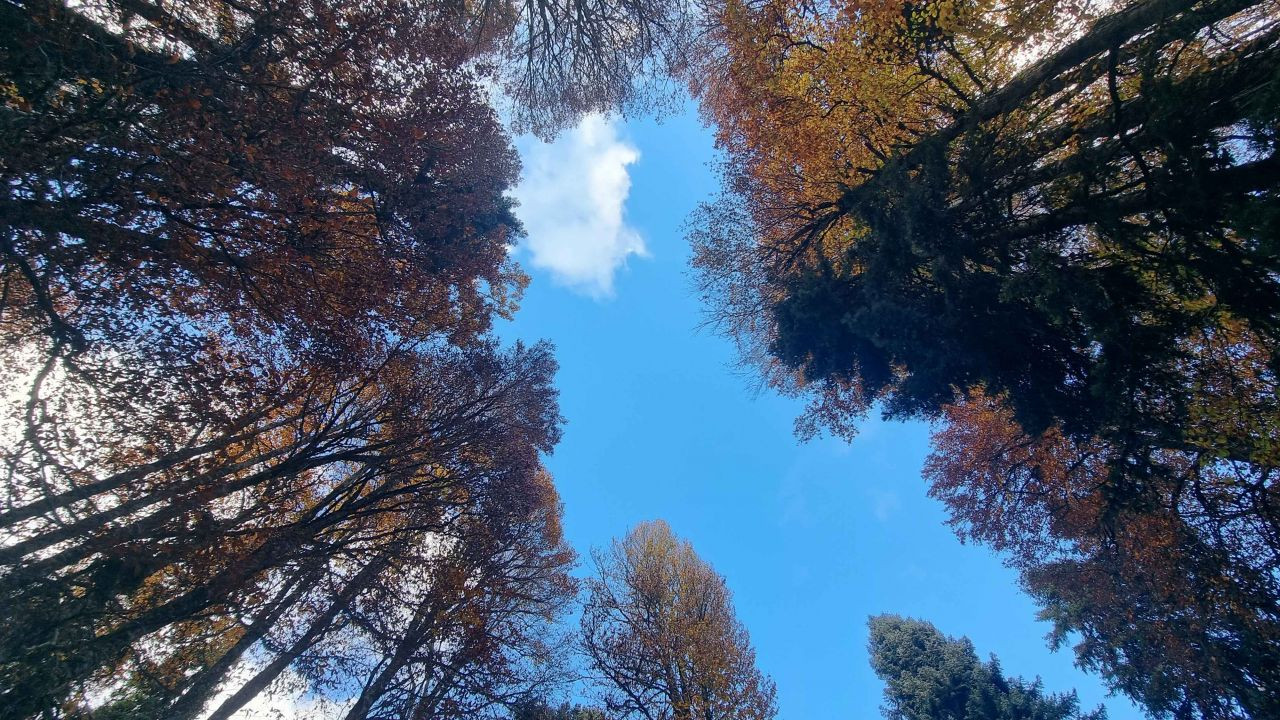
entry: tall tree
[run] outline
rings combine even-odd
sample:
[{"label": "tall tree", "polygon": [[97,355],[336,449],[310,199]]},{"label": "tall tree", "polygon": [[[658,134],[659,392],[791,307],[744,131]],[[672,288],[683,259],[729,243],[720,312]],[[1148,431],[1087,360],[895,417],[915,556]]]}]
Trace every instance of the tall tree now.
[{"label": "tall tree", "polygon": [[[287,671],[317,689],[364,677],[352,716],[469,714],[508,700],[523,678],[537,681],[548,653],[541,633],[570,590],[555,498],[539,461],[560,433],[549,347],[500,349],[489,333],[493,317],[512,313],[526,280],[506,250],[520,231],[508,195],[518,163],[484,86],[520,72],[543,90],[517,102],[560,101],[588,67],[607,67],[582,103],[521,112],[559,122],[622,98],[603,86],[629,84],[649,45],[545,1],[460,3],[449,0],[213,0],[12,0],[0,6],[0,359],[3,366],[0,598],[12,617],[0,630],[0,716],[18,718],[84,715],[105,688],[123,688],[112,712],[179,718],[234,710]],[[514,52],[577,47],[572,66],[519,65]],[[637,4],[632,30],[642,30],[659,5]],[[231,693],[220,709],[204,706],[223,689]],[[518,22],[540,17],[535,36]],[[249,665],[249,682],[226,688]]]},{"label": "tall tree", "polygon": [[706,291],[724,308],[719,316],[772,355],[780,373],[829,388],[861,411],[878,399],[892,415],[932,414],[974,385],[1007,395],[1021,422],[1035,433],[1058,421],[1070,432],[1113,437],[1131,447],[1135,462],[1153,445],[1180,446],[1187,409],[1186,391],[1201,334],[1238,318],[1266,349],[1275,345],[1270,231],[1277,104],[1271,81],[1278,63],[1276,9],[1269,3],[1146,2],[1121,6],[1089,27],[1068,21],[1074,8],[1066,3],[1019,3],[999,28],[990,27],[986,5],[945,2],[916,5],[730,4],[721,34],[726,72],[704,75],[706,109],[728,151],[728,189],[721,205],[706,208],[695,233]]},{"label": "tall tree", "polygon": [[[1102,672],[1112,685],[1143,702],[1154,714],[1184,717],[1270,716],[1280,710],[1274,689],[1280,681],[1280,585],[1273,570],[1280,565],[1274,513],[1265,511],[1266,495],[1228,466],[1206,467],[1189,481],[1168,482],[1154,477],[1146,506],[1117,506],[1109,496],[1108,465],[1114,451],[1103,442],[1077,443],[1055,428],[1036,437],[1025,433],[1002,403],[977,394],[946,411],[947,425],[934,436],[934,451],[924,467],[933,495],[947,504],[956,533],[1005,552],[1008,564],[1022,572],[1025,587],[1044,605],[1043,616],[1055,623],[1054,644],[1063,645],[1077,633],[1077,659],[1083,666]],[[1241,368],[1247,358],[1232,357],[1231,366]],[[1230,401],[1225,392],[1214,400]]]},{"label": "tall tree", "polygon": [[477,25],[501,23],[505,17],[515,16],[515,27],[500,44],[496,64],[499,70],[499,84],[510,103],[508,108],[517,128],[546,136],[586,112],[607,112],[621,110],[662,110],[675,100],[679,85],[670,80],[688,67],[699,46],[696,38],[704,28],[706,0],[482,0],[475,11]]},{"label": "tall tree", "polygon": [[613,717],[667,720],[769,720],[776,715],[774,683],[758,671],[746,629],[734,616],[730,595],[723,578],[694,552],[690,544],[674,535],[665,521],[641,523],[606,550],[595,555],[597,576],[586,581],[589,595],[581,615],[582,642],[591,673],[604,689],[605,710]]},{"label": "tall tree", "polygon": [[871,666],[886,685],[883,712],[887,720],[1105,720],[1106,714],[1101,708],[1081,713],[1076,693],[1062,694],[1045,693],[1039,680],[1031,681],[1006,676],[995,657],[982,663],[968,638],[955,639],[945,636],[930,623],[893,615],[881,615],[869,619]]},{"label": "tall tree", "polygon": [[[1269,716],[1280,694],[1273,676],[1280,521],[1275,471],[1280,256],[1275,245],[1280,138],[1280,10],[1274,2],[1166,0],[1097,4],[1062,2],[813,3],[727,1],[709,53],[715,68],[690,79],[727,152],[725,193],[694,221],[695,259],[712,312],[776,386],[812,398],[799,430],[851,433],[873,405],[891,416],[949,421],[934,468],[954,463],[938,490],[952,503],[959,528],[1011,550],[1065,639],[1081,632],[1080,659],[1159,714],[1213,717]],[[1031,467],[994,451],[969,405],[977,397],[1015,427],[1016,448],[1037,447]],[[1157,652],[1158,637],[1185,638],[1185,653]],[[1059,481],[1048,498],[1017,493],[1046,479]],[[1059,550],[1074,560],[1091,557],[1088,574],[1057,562]],[[986,463],[981,474],[967,472],[970,449]]]},{"label": "tall tree", "polygon": [[[44,529],[6,547],[7,566],[0,587],[14,616],[3,628],[6,716],[27,717],[55,707],[72,714],[85,693],[132,677],[140,680],[157,717],[195,717],[216,689],[234,690],[228,713],[263,691],[288,667],[323,688],[371,667],[424,663],[420,692],[402,689],[394,672],[380,677],[361,711],[373,711],[393,689],[419,703],[426,695],[470,691],[477,697],[518,684],[515,667],[539,660],[541,632],[573,591],[565,571],[573,556],[560,541],[557,500],[538,458],[558,437],[548,348],[516,349],[505,357],[483,347],[465,353],[412,354],[339,394],[308,398],[307,411],[284,417],[273,432],[249,433],[233,452],[206,448],[149,472],[128,469],[145,488],[110,487],[76,502],[77,523]],[[250,661],[250,676],[240,688],[223,685],[242,660]],[[364,653],[341,664],[332,644]],[[456,632],[458,639],[424,660],[420,655]]]}]

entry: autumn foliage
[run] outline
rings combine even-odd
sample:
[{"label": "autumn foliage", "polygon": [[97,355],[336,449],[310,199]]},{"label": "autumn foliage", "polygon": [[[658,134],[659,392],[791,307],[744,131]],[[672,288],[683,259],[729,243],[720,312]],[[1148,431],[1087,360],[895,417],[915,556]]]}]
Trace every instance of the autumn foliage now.
[{"label": "autumn foliage", "polygon": [[[527,280],[508,254],[521,232],[509,193],[520,168],[495,102],[515,128],[548,136],[586,112],[653,106],[680,83],[694,94],[724,153],[723,193],[691,222],[699,284],[717,320],[774,387],[812,400],[798,430],[851,435],[870,409],[937,423],[926,476],[960,536],[1002,551],[1079,661],[1161,717],[1280,717],[1280,449],[1280,211],[1280,8],[1274,0],[922,0],[361,0],[6,0],[0,4],[0,510],[0,718],[223,718],[284,689],[335,700],[345,718],[600,717],[601,710],[549,704],[575,646],[598,681],[608,716],[672,720],[774,717],[774,686],[760,671],[723,579],[662,523],[643,524],[597,557],[575,645],[554,627],[577,593],[555,488],[542,462],[561,432],[550,347],[499,343],[492,322],[512,316]],[[1048,718],[1078,715],[1074,702],[1007,679],[928,627],[883,622],[879,631],[943,648],[982,711],[1030,707]]]},{"label": "autumn foliage", "polygon": [[771,720],[776,714],[774,683],[757,669],[747,631],[735,617],[730,593],[723,578],[662,520],[638,524],[625,536],[594,556],[597,574],[587,582],[588,595],[581,613],[581,643],[591,678],[600,689],[608,717],[649,720]]},{"label": "autumn foliage", "polygon": [[1004,550],[1056,625],[1059,644],[1078,638],[1078,659],[1161,716],[1262,718],[1277,713],[1277,604],[1276,371],[1280,363],[1278,259],[1275,245],[1280,11],[1272,2],[853,2],[741,1],[724,3],[702,71],[689,79],[725,154],[723,195],[696,215],[691,228],[702,290],[717,321],[774,386],[813,401],[798,425],[803,435],[827,428],[848,437],[873,406],[893,417],[922,417],[942,423],[927,474],[962,535]]},{"label": "autumn foliage", "polygon": [[512,313],[525,280],[506,250],[520,232],[507,192],[518,175],[518,160],[482,85],[515,44],[523,5],[436,2],[160,2],[116,0],[72,4],[34,0],[0,6],[0,150],[5,188],[0,256],[0,351],[6,369],[0,563],[0,717],[227,717],[262,694],[288,687],[347,699],[345,717],[478,717],[555,678],[553,621],[573,596],[572,552],[561,539],[558,498],[540,459],[559,439],[553,359],[546,345],[501,347],[490,333],[492,319]]}]

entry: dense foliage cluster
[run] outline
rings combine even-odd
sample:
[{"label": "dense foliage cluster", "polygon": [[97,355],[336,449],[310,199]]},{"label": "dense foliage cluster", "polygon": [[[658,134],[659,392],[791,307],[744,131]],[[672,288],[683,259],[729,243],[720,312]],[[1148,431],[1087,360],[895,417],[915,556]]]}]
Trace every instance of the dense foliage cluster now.
[{"label": "dense foliage cluster", "polygon": [[890,615],[871,617],[869,647],[871,667],[886,684],[884,714],[886,720],[1105,720],[1105,711],[1100,708],[1090,712],[1081,712],[1076,694],[1046,694],[1038,680],[1033,682],[1005,676],[998,661],[993,657],[987,662],[981,662],[968,638],[955,639],[945,636],[929,623]]},{"label": "dense foliage cluster", "polygon": [[[556,490],[542,462],[561,434],[550,347],[497,342],[491,324],[514,313],[527,279],[508,255],[521,230],[509,195],[520,168],[495,102],[514,128],[548,136],[588,112],[653,106],[682,84],[698,101],[724,152],[724,193],[692,222],[696,269],[713,314],[775,387],[813,399],[798,429],[851,435],[869,409],[938,423],[925,475],[960,536],[1001,550],[1079,661],[1161,718],[1280,717],[1280,234],[1280,6],[1276,0],[831,0],[0,0],[0,608],[0,718],[225,719],[282,690],[328,701],[347,720],[441,718],[770,720],[777,705],[721,577],[662,522],[644,523],[596,557],[574,641],[555,626],[577,593]],[[1046,694],[924,623],[886,616],[872,620],[872,665],[887,683],[888,718],[1093,718],[1072,696]],[[576,652],[600,692],[601,708],[550,704]]]},{"label": "dense foliage cluster", "polygon": [[891,417],[923,417],[944,422],[928,474],[962,534],[1007,550],[1064,641],[1079,634],[1078,659],[1161,716],[1273,717],[1280,702],[1280,490],[1277,485],[1280,256],[1276,246],[1280,183],[1280,8],[1270,1],[1166,0],[1115,3],[955,0],[908,3],[738,0],[724,3],[708,64],[691,84],[726,153],[724,195],[701,211],[692,227],[701,281],[714,315],[776,386],[814,398],[800,430],[848,433],[873,405]]},{"label": "dense foliage cluster", "polygon": [[604,706],[610,717],[622,720],[771,720],[776,714],[774,683],[758,671],[747,631],[735,617],[725,580],[663,521],[641,523],[607,550],[596,554],[597,576],[588,581],[588,595],[581,614],[581,640],[591,673],[605,689]]},{"label": "dense foliage cluster", "polygon": [[[508,195],[519,165],[483,84],[540,79],[546,89],[574,83],[572,113],[607,106],[633,78],[627,55],[558,16],[530,36],[530,17],[563,7],[551,1],[463,3],[427,0],[194,1],[0,2],[0,218],[0,361],[4,365],[0,594],[0,717],[228,717],[267,690],[289,684],[319,696],[347,697],[346,718],[477,717],[556,677],[552,622],[574,593],[557,496],[540,460],[560,435],[551,352],[547,346],[501,348],[489,331],[493,317],[510,315],[525,281],[506,250],[520,231]],[[550,72],[548,44],[594,47],[600,78]],[[551,110],[525,106],[530,119]]]}]

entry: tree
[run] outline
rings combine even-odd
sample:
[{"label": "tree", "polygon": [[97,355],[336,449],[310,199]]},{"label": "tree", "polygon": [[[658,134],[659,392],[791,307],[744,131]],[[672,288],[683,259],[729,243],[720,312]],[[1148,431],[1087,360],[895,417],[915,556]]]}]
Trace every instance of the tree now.
[{"label": "tree", "polygon": [[[600,83],[627,84],[650,45],[608,32],[552,2],[181,0],[17,0],[0,5],[0,358],[4,366],[0,597],[13,618],[0,629],[0,716],[17,718],[83,716],[108,688],[118,695],[103,712],[171,718],[230,713],[287,673],[317,691],[365,678],[351,716],[482,714],[550,675],[547,627],[571,590],[557,504],[540,459],[560,435],[548,346],[501,348],[491,336],[492,319],[512,314],[526,279],[506,250],[520,231],[507,193],[517,176],[518,161],[485,88],[512,73],[512,48],[576,47],[574,64],[551,78],[537,62],[523,68],[542,91],[519,102],[565,97],[580,67],[608,67],[586,101],[554,111],[556,122],[620,98]],[[538,36],[519,35],[518,18],[541,17]],[[218,708],[205,707],[223,689],[230,693]]]},{"label": "tree", "polygon": [[774,684],[757,670],[747,631],[735,618],[729,592],[722,577],[695,554],[689,543],[676,537],[664,521],[640,523],[606,551],[595,554],[597,576],[587,581],[588,596],[581,616],[582,642],[590,670],[604,689],[605,710],[613,717],[653,720],[766,720],[776,715]]},{"label": "tree", "polygon": [[[52,707],[75,708],[91,689],[133,678],[159,717],[195,717],[217,689],[235,690],[213,714],[221,718],[263,691],[288,667],[319,687],[338,685],[373,666],[381,673],[362,694],[361,712],[373,712],[394,691],[402,703],[459,702],[454,693],[494,702],[526,679],[516,668],[545,658],[543,635],[573,592],[565,572],[573,557],[560,540],[558,502],[538,458],[558,437],[548,348],[516,348],[505,357],[484,346],[464,353],[412,354],[333,395],[312,396],[272,423],[273,430],[237,438],[235,453],[217,444],[152,467],[122,471],[147,485],[143,493],[106,485],[74,499],[79,522],[39,531],[8,547],[0,590],[16,615],[3,629],[6,716],[27,717]],[[233,671],[252,656],[249,678],[238,688],[224,688]],[[396,672],[411,665],[419,685],[404,688]]]},{"label": "tree", "polygon": [[[695,263],[713,313],[776,387],[811,397],[801,433],[825,427],[849,436],[873,405],[889,416],[944,421],[934,468],[954,467],[934,489],[946,498],[961,530],[1008,549],[1065,637],[1081,632],[1080,660],[1159,714],[1220,717],[1273,715],[1280,687],[1273,679],[1278,542],[1275,467],[1280,256],[1275,247],[1280,111],[1274,80],[1280,61],[1280,14],[1273,2],[1147,1],[1102,6],[1061,2],[801,3],[727,2],[713,41],[716,72],[701,71],[693,84],[726,152],[726,192],[694,219]],[[973,402],[996,410],[1020,440],[991,453],[990,423],[974,425]],[[1177,635],[1186,652],[1158,652],[1159,639]],[[981,473],[967,472],[973,456],[986,459]],[[1048,483],[1048,496],[1018,493]],[[1033,445],[1035,463],[1019,463]]]},{"label": "tree", "polygon": [[[1275,691],[1280,663],[1280,589],[1273,571],[1280,559],[1275,539],[1276,517],[1256,487],[1227,466],[1209,467],[1171,483],[1153,477],[1146,506],[1117,506],[1109,497],[1108,466],[1112,449],[1100,442],[1076,443],[1056,428],[1034,437],[1024,432],[1000,402],[978,395],[946,410],[947,426],[935,434],[933,451],[924,470],[934,496],[945,502],[958,535],[1004,551],[1007,563],[1021,571],[1025,587],[1043,604],[1042,617],[1055,622],[1054,645],[1065,645],[1075,633],[1077,660],[1083,666],[1101,672],[1113,686],[1142,701],[1154,714],[1178,717],[1267,717],[1280,709]],[[1240,369],[1246,359],[1233,356],[1231,366]]]},{"label": "tree", "polygon": [[955,639],[945,636],[930,623],[893,615],[880,615],[869,619],[871,666],[886,685],[884,716],[890,720],[1105,720],[1105,710],[1101,707],[1089,712],[1081,712],[1076,694],[1045,694],[1039,679],[1029,682],[1019,678],[1006,677],[994,656],[987,662],[981,662],[968,638]]},{"label": "tree", "polygon": [[[1177,447],[1183,438],[1188,368],[1199,334],[1238,319],[1269,349],[1276,290],[1265,269],[1274,266],[1266,226],[1274,180],[1272,146],[1277,105],[1269,83],[1276,65],[1274,8],[1268,3],[1154,3],[1124,5],[1091,27],[1037,49],[1044,57],[1015,73],[1010,59],[1051,31],[1071,5],[1027,3],[999,33],[982,20],[983,5],[943,3],[903,8],[735,6],[722,33],[728,67],[702,94],[728,153],[726,206],[707,207],[695,234],[705,287],[722,314],[771,354],[780,374],[798,374],[805,383],[834,386],[863,410],[877,400],[894,416],[930,415],[975,385],[1007,396],[1019,419],[1033,433],[1060,421],[1069,433],[1108,436],[1133,447],[1133,460],[1155,444]],[[1170,192],[1197,202],[1169,203]]]},{"label": "tree", "polygon": [[679,87],[669,79],[683,71],[698,48],[697,37],[704,24],[703,0],[521,0],[517,2],[485,0],[477,5],[476,17],[488,23],[501,22],[504,17],[515,16],[514,31],[504,37],[497,62],[501,85],[517,128],[546,136],[587,112],[608,112],[618,110],[661,110]]}]

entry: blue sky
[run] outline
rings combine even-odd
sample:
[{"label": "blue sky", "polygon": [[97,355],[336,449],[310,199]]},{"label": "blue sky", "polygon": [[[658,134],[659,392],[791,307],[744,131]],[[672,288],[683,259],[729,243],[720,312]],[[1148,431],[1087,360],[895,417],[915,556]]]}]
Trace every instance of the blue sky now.
[{"label": "blue sky", "polygon": [[757,390],[753,379],[734,368],[731,343],[699,325],[705,316],[691,285],[683,225],[691,209],[716,191],[712,138],[690,109],[662,122],[589,119],[548,147],[528,138],[517,143],[526,167],[519,212],[531,235],[515,252],[533,278],[520,312],[502,331],[509,338],[550,339],[557,347],[561,412],[568,419],[563,441],[549,460],[564,502],[566,534],[589,568],[588,553],[645,519],[664,518],[728,579],[739,617],[750,630],[760,668],[775,678],[783,720],[868,719],[878,717],[882,687],[866,664],[867,616],[889,611],[928,620],[948,634],[970,636],[982,657],[994,652],[1012,675],[1041,676],[1050,690],[1077,689],[1086,708],[1105,702],[1113,720],[1141,717],[1132,704],[1107,696],[1100,681],[1073,668],[1069,651],[1051,653],[1044,645],[1048,624],[1035,622],[1035,607],[995,556],[982,547],[961,545],[946,526],[940,504],[927,498],[919,472],[928,448],[928,427],[868,420],[852,445],[828,438],[800,444],[791,431],[801,403]]}]

